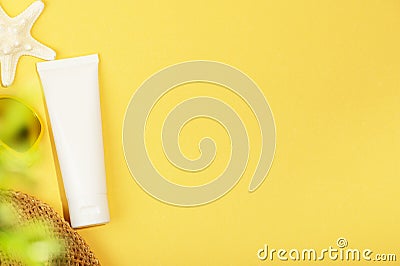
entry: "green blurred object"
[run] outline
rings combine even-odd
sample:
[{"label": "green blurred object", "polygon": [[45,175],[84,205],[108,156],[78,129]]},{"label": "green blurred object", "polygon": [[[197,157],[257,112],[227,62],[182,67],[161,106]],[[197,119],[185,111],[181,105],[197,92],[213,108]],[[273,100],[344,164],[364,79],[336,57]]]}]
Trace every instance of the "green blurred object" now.
[{"label": "green blurred object", "polygon": [[48,230],[52,228],[52,225],[45,220],[35,219],[28,220],[22,223],[18,222],[21,218],[14,206],[12,206],[9,202],[0,204],[0,215],[1,219],[0,234],[0,261],[1,265],[4,265],[3,257],[12,258],[13,263],[32,266],[36,266],[43,265],[54,257],[62,254],[63,248],[63,240],[52,237]]},{"label": "green blurred object", "polygon": [[[8,189],[18,182],[30,185],[34,184],[33,179],[28,170],[38,156],[37,152],[34,148],[39,143],[43,130],[42,122],[34,110],[17,98],[9,96],[0,96],[0,192],[4,194],[4,189]],[[0,253],[12,258],[15,264],[33,266],[40,265],[44,265],[49,258],[59,255],[63,250],[63,246],[61,242],[51,236],[51,225],[43,220],[35,219],[19,222],[20,216],[14,206],[5,201],[0,201]],[[4,262],[0,260],[2,266]]]},{"label": "green blurred object", "polygon": [[29,172],[29,168],[38,157],[35,147],[37,146],[43,133],[43,125],[39,117],[33,109],[15,97],[2,95],[0,98],[0,188],[12,188],[16,181],[33,186],[32,178]]},{"label": "green blurred object", "polygon": [[[82,237],[53,209],[50,206],[36,198],[25,193],[12,191],[0,191],[0,204],[5,204],[11,208],[5,209],[5,216],[1,215],[3,217],[15,216],[11,219],[5,218],[15,230],[8,229],[6,234],[3,234],[1,229],[7,226],[0,226],[0,265],[4,266],[19,265],[86,265],[99,266],[100,262]],[[10,215],[10,210],[15,213]]]},{"label": "green blurred object", "polygon": [[15,98],[7,96],[0,97],[0,145],[1,145],[10,150],[18,152],[26,152],[38,142],[42,132],[42,125],[36,113],[32,109]]}]

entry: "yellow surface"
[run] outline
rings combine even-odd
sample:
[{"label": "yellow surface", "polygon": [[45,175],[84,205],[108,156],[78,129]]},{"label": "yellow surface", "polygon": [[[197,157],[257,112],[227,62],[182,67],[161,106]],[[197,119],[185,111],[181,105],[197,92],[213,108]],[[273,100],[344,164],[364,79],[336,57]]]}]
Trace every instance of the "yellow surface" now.
[{"label": "yellow surface", "polygon": [[[213,1],[135,1],[130,0],[106,1],[54,0],[45,2],[46,8],[33,29],[33,36],[56,50],[58,59],[98,52],[101,58],[100,75],[108,191],[112,222],[108,225],[78,230],[105,265],[285,265],[293,262],[259,261],[255,252],[266,244],[273,248],[329,248],[341,236],[346,238],[352,248],[369,248],[378,253],[398,253],[400,213],[398,208],[400,179],[400,1]],[[225,196],[214,203],[194,208],[175,207],[159,202],[144,192],[132,179],[125,163],[122,147],[122,127],[124,112],[131,96],[143,81],[162,68],[172,64],[197,59],[220,61],[239,68],[255,80],[266,96],[274,114],[277,130],[277,148],[274,163],[264,184],[252,195],[247,190],[256,162],[250,161],[249,168],[237,186]],[[197,145],[189,136],[204,136],[208,127],[220,142],[218,164],[193,181],[187,180],[179,173],[171,180],[193,185],[209,181],[223,169],[229,145],[222,129],[207,121],[194,121],[195,125],[184,130],[181,142],[184,152],[190,157],[197,157]],[[39,189],[31,192],[61,211],[61,203],[48,131],[39,146],[44,158],[31,169],[38,177]],[[39,79],[35,70],[37,59],[25,57],[20,62],[15,83],[12,87],[0,90],[0,94],[13,94],[25,99],[45,118]],[[151,131],[152,159],[161,171],[176,173],[165,162],[160,152],[158,131]],[[251,158],[257,157],[258,132],[246,108],[237,102],[238,111],[248,123],[252,145]],[[17,15],[32,2],[27,0],[2,0],[1,5],[12,15]],[[214,91],[207,85],[205,90],[218,95],[227,101],[235,101],[230,95]],[[318,265],[352,265],[352,263],[326,260]],[[155,117],[153,130],[160,129]],[[171,102],[181,96],[177,91]],[[392,262],[376,265],[396,265]],[[167,108],[167,103],[158,108]]]}]

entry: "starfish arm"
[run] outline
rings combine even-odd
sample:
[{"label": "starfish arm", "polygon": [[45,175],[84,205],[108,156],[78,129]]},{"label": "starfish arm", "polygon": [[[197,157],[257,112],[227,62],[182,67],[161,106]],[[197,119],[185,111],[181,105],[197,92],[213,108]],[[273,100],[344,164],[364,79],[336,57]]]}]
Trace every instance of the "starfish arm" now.
[{"label": "starfish arm", "polygon": [[6,18],[10,19],[10,17],[8,15],[0,5],[0,17],[4,18],[2,19]]},{"label": "starfish arm", "polygon": [[0,42],[1,54],[0,52],[1,74],[1,79],[3,86],[9,86],[13,83],[16,71],[16,69],[20,56],[29,55],[46,60],[53,60],[55,57],[55,52],[37,41],[32,37],[30,32],[33,25],[44,9],[44,2],[37,0],[30,5],[26,10],[16,17],[10,18],[0,6],[0,19],[2,23],[0,23],[0,34],[1,38]]},{"label": "starfish arm", "polygon": [[44,3],[41,1],[39,0],[34,2],[26,9],[16,17],[14,18],[16,21],[25,19],[28,26],[29,31],[30,30],[35,22],[42,12],[44,8]]},{"label": "starfish arm", "polygon": [[56,52],[50,48],[33,39],[30,40],[30,41],[32,49],[29,51],[27,51],[23,54],[32,56],[45,60],[54,60],[56,56]]},{"label": "starfish arm", "polygon": [[1,57],[1,73],[2,85],[6,87],[10,86],[13,83],[16,71],[16,67],[19,59],[19,55],[7,55]]}]

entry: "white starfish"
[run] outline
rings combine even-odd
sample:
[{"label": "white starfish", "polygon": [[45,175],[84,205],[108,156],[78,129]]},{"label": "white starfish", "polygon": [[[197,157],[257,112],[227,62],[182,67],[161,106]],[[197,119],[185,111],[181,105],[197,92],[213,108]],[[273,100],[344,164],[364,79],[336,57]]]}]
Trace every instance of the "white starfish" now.
[{"label": "white starfish", "polygon": [[21,56],[27,55],[46,60],[53,60],[56,54],[53,50],[36,41],[31,35],[31,28],[43,10],[44,6],[43,1],[34,1],[27,9],[17,16],[12,18],[7,15],[0,5],[0,52],[1,74],[1,78],[3,86],[9,86],[13,83],[18,62]]}]

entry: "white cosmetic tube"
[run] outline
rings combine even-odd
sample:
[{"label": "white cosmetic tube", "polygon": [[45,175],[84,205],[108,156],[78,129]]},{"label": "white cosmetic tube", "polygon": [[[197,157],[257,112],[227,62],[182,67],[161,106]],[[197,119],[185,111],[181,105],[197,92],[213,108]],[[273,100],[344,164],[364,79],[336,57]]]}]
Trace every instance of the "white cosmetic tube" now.
[{"label": "white cosmetic tube", "polygon": [[41,80],[52,128],[64,186],[69,207],[69,211],[72,227],[76,228],[107,223],[110,222],[107,197],[101,118],[98,75],[98,67],[99,59],[97,54],[87,56],[37,63],[37,69]]}]

